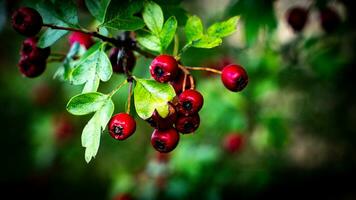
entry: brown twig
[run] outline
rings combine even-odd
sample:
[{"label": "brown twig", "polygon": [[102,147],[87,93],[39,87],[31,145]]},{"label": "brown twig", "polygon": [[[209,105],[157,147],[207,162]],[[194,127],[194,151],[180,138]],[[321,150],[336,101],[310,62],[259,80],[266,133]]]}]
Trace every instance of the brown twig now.
[{"label": "brown twig", "polygon": [[207,71],[219,74],[223,73],[219,70],[217,70],[212,68],[202,67],[195,67],[183,66],[187,69],[192,70]]}]

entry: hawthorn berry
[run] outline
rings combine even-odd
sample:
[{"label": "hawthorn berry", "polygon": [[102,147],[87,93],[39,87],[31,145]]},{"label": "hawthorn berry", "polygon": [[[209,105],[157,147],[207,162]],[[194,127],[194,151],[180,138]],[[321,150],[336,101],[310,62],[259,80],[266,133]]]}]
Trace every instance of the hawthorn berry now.
[{"label": "hawthorn berry", "polygon": [[41,48],[37,47],[37,45],[38,39],[35,37],[29,37],[31,38],[27,38],[22,44],[20,53],[22,57],[23,56],[27,56],[28,58],[28,59],[36,61],[39,60],[45,60],[49,57],[50,53],[50,47],[45,48]]},{"label": "hawthorn berry", "polygon": [[157,81],[163,83],[163,82],[167,82],[173,80],[176,76],[178,72],[178,64],[174,57],[173,57],[169,55],[158,55],[152,62],[150,66],[150,72],[152,77]]},{"label": "hawthorn berry", "polygon": [[193,114],[195,115],[185,116],[178,116],[178,117],[175,124],[175,128],[176,128],[178,132],[185,134],[194,132],[199,127],[200,123],[200,118],[198,114]]},{"label": "hawthorn berry", "polygon": [[[184,77],[184,73],[183,71],[179,69],[177,74],[174,80],[173,80],[169,82],[173,87],[176,93],[176,94],[180,94],[181,93],[183,89]],[[186,79],[185,89],[189,89],[191,86],[188,76]]]},{"label": "hawthorn berry", "polygon": [[292,27],[295,32],[300,32],[304,27],[308,20],[308,16],[309,14],[307,9],[300,7],[293,7],[295,8],[291,8],[287,13],[287,20],[288,24]]},{"label": "hawthorn berry", "polygon": [[44,60],[32,60],[30,59],[26,56],[22,56],[19,62],[18,66],[20,71],[23,75],[27,77],[32,78],[36,77],[40,75],[45,71],[46,65],[46,61]]},{"label": "hawthorn berry", "polygon": [[118,140],[124,140],[129,137],[135,132],[136,128],[136,123],[134,119],[131,115],[124,113],[120,113],[118,114],[117,114],[110,119],[108,127],[110,135],[115,139]]},{"label": "hawthorn berry", "polygon": [[87,34],[80,32],[72,32],[69,36],[69,41],[70,45],[72,45],[76,42],[83,46],[87,49],[89,49],[94,43],[94,42],[91,36]]},{"label": "hawthorn berry", "polygon": [[339,25],[341,21],[341,20],[338,14],[334,9],[328,7],[320,11],[320,17],[321,25],[324,31],[328,33],[330,33],[334,31]]},{"label": "hawthorn berry", "polygon": [[151,126],[160,130],[163,130],[171,128],[175,122],[177,117],[177,114],[175,109],[173,105],[169,104],[169,113],[167,117],[166,118],[162,118],[156,110],[149,119],[147,119],[148,122]]},{"label": "hawthorn berry", "polygon": [[191,115],[196,113],[199,112],[203,105],[204,101],[203,97],[198,91],[191,89],[187,90],[186,90],[179,95],[178,112],[183,115]]},{"label": "hawthorn berry", "polygon": [[154,148],[158,151],[162,153],[167,153],[173,150],[178,145],[179,139],[179,134],[176,129],[172,128],[171,129],[163,130],[155,129],[152,134],[151,139],[151,143]]},{"label": "hawthorn berry", "polygon": [[109,58],[111,62],[112,66],[114,72],[119,73],[124,73],[124,66],[126,66],[126,69],[130,72],[131,72],[135,65],[136,61],[136,59],[132,50],[127,50],[124,48],[113,48],[110,53]]},{"label": "hawthorn berry", "polygon": [[234,153],[240,150],[242,147],[244,140],[243,136],[241,134],[233,133],[232,133],[225,136],[223,142],[223,146],[224,150],[228,152],[229,153]]},{"label": "hawthorn berry", "polygon": [[18,9],[12,14],[12,27],[19,33],[25,36],[30,36],[28,37],[34,36],[38,33],[39,33],[42,27],[43,23],[43,21],[41,15],[34,9],[27,7],[22,7]]},{"label": "hawthorn berry", "polygon": [[222,71],[221,78],[223,83],[225,87],[231,91],[237,92],[243,90],[246,86],[248,83],[248,77],[247,73],[242,66],[233,64],[231,64],[224,67],[224,69]]}]

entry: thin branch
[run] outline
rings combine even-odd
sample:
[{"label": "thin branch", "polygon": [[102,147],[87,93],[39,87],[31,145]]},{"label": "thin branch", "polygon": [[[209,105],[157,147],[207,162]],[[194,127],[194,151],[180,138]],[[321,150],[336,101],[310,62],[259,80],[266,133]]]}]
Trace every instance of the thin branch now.
[{"label": "thin branch", "polygon": [[220,70],[212,69],[214,68],[200,67],[194,67],[184,66],[186,69],[193,70],[207,71],[212,72],[217,74],[221,74],[222,72]]},{"label": "thin branch", "polygon": [[140,48],[136,46],[133,48],[133,50],[146,57],[147,58],[154,58],[157,56],[149,52],[147,52]]},{"label": "thin branch", "polygon": [[129,84],[128,98],[127,103],[127,108],[126,113],[129,114],[130,112],[131,99],[132,93],[133,81],[130,81]]}]

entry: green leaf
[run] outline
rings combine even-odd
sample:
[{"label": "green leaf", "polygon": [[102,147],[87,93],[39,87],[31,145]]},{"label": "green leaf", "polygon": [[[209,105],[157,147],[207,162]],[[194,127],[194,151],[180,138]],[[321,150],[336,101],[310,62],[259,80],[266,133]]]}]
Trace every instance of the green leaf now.
[{"label": "green leaf", "polygon": [[64,30],[48,29],[40,36],[37,46],[41,48],[45,48],[50,46],[54,44],[55,42],[68,33],[68,31]]},{"label": "green leaf", "polygon": [[156,109],[161,117],[166,117],[169,113],[168,106],[168,102],[172,100],[176,96],[175,92],[173,88],[170,84],[164,83],[159,83],[153,80],[137,79],[137,83],[134,90],[134,102],[136,111],[139,116],[143,119],[148,119]]},{"label": "green leaf", "polygon": [[100,137],[102,132],[105,128],[113,113],[114,109],[114,105],[111,99],[107,99],[105,103],[102,106],[93,116],[86,125],[83,130],[81,138],[82,146],[86,148],[85,151],[85,159],[87,163],[89,163],[91,159],[95,157],[98,151],[100,144]]},{"label": "green leaf", "polygon": [[153,2],[147,2],[146,4],[145,2],[143,13],[142,12],[143,19],[149,30],[150,29],[155,35],[159,35],[161,31],[163,26],[164,18],[162,10],[159,5]]},{"label": "green leaf", "polygon": [[83,48],[79,43],[75,42],[71,47],[66,56],[66,57],[63,62],[63,65],[59,67],[55,73],[54,78],[57,78],[63,81],[69,80],[70,77],[72,72],[73,66],[73,62],[75,62],[73,59],[74,56],[78,54],[81,48]]},{"label": "green leaf", "polygon": [[106,14],[106,11],[110,2],[110,0],[85,0],[85,3],[90,13],[101,23],[104,21],[104,18]]},{"label": "green leaf", "polygon": [[67,111],[74,115],[85,115],[96,111],[100,109],[107,100],[108,96],[104,94],[96,92],[92,92],[90,93],[86,93],[77,95],[71,98],[68,103],[66,107]]},{"label": "green leaf", "polygon": [[222,22],[216,23],[212,25],[208,28],[207,32],[209,36],[220,37],[220,38],[225,37],[230,35],[236,31],[237,24],[239,20],[240,17],[238,15],[227,20]]},{"label": "green leaf", "polygon": [[115,18],[104,24],[102,25],[108,28],[116,29],[117,30],[121,30],[132,31],[140,29],[144,27],[145,25],[142,19],[138,17],[134,16],[119,16]]},{"label": "green leaf", "polygon": [[177,27],[177,21],[175,17],[173,16],[169,18],[168,18],[166,22],[165,22],[162,30],[160,34],[160,38],[162,50],[166,50],[172,41],[174,37]]},{"label": "green leaf", "polygon": [[86,93],[94,91],[97,91],[98,88],[100,83],[100,78],[97,76],[93,76],[92,78],[94,79],[88,79],[86,82],[82,91],[82,93]]},{"label": "green leaf", "polygon": [[161,43],[160,39],[156,36],[148,33],[142,32],[137,32],[137,38],[136,38],[139,44],[145,48],[152,51],[157,52],[162,52]]},{"label": "green leaf", "polygon": [[194,41],[199,39],[203,37],[203,25],[201,19],[197,16],[192,16],[188,18],[185,28],[185,32],[187,39],[188,42]]},{"label": "green leaf", "polygon": [[222,39],[218,37],[216,37],[204,35],[203,37],[197,40],[192,42],[192,46],[198,48],[212,48],[218,46],[222,43]]}]

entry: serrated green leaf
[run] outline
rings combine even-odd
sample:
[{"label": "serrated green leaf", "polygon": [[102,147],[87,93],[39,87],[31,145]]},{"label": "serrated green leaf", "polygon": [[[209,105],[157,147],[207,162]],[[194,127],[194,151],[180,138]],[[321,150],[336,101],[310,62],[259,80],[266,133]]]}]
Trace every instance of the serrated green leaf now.
[{"label": "serrated green leaf", "polygon": [[163,50],[167,49],[170,44],[172,41],[174,37],[177,27],[177,21],[175,17],[173,16],[167,19],[167,20],[164,24],[163,28],[160,34],[160,41],[162,49]]},{"label": "serrated green leaf", "polygon": [[187,39],[188,42],[194,41],[199,39],[203,37],[203,25],[201,19],[197,16],[190,16],[187,21],[185,28],[185,32]]},{"label": "serrated green leaf", "polygon": [[138,32],[137,34],[137,38],[136,38],[139,44],[145,48],[152,51],[157,52],[162,52],[161,44],[160,40],[157,36],[147,33],[142,32]]},{"label": "serrated green leaf", "polygon": [[239,16],[235,16],[225,21],[216,23],[212,25],[208,28],[207,32],[209,36],[220,37],[220,38],[225,37],[230,35],[236,31],[237,24],[239,20],[240,17]]},{"label": "serrated green leaf", "polygon": [[175,92],[173,88],[170,84],[164,83],[159,83],[154,80],[137,79],[137,83],[134,89],[134,102],[136,111],[139,116],[143,119],[148,119],[156,109],[160,116],[165,117],[169,114],[168,106],[168,102],[172,100],[176,96]]},{"label": "serrated green leaf", "polygon": [[212,48],[218,46],[222,43],[222,39],[218,37],[216,37],[204,35],[203,37],[197,40],[192,42],[192,46],[198,48]]},{"label": "serrated green leaf", "polygon": [[153,2],[147,2],[146,4],[145,2],[143,13],[142,12],[143,19],[145,23],[149,30],[151,30],[153,34],[158,35],[159,35],[161,31],[163,26],[164,18],[163,13],[161,7],[157,4]]},{"label": "serrated green leaf", "polygon": [[110,2],[110,0],[85,0],[85,3],[90,13],[101,23],[103,22],[106,14],[106,11]]},{"label": "serrated green leaf", "polygon": [[86,93],[77,95],[71,98],[68,103],[66,107],[67,111],[74,115],[85,115],[96,111],[100,109],[107,100],[108,96],[104,94],[96,92],[92,92],[90,93]]}]

